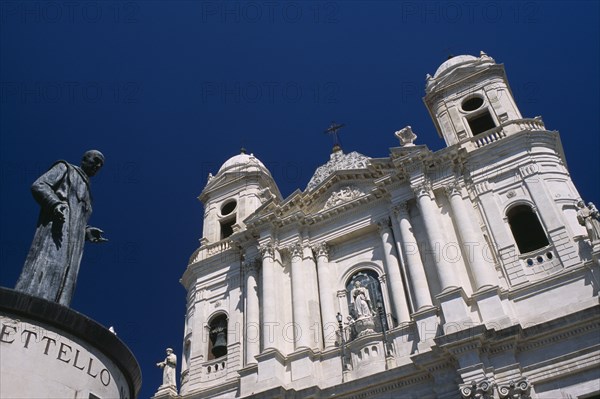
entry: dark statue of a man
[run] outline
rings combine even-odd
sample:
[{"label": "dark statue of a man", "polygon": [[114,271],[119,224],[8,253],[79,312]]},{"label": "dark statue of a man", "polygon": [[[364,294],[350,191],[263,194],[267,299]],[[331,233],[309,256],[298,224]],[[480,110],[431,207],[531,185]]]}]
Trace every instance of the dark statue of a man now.
[{"label": "dark statue of a man", "polygon": [[98,150],[89,150],[83,156],[80,168],[65,161],[58,161],[44,174],[35,181],[31,188],[33,196],[41,208],[36,232],[21,274],[17,282],[15,289],[25,293],[53,301],[65,306],[69,306],[73,295],[83,251],[84,241],[96,243],[107,241],[102,235],[103,231],[97,228],[86,226],[92,211],[92,201],[89,178],[95,175],[104,164],[104,156]]}]

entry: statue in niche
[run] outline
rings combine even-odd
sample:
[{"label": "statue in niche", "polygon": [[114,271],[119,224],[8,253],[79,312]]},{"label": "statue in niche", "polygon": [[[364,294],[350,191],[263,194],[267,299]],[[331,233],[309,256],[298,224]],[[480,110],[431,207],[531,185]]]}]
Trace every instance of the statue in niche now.
[{"label": "statue in niche", "polygon": [[161,387],[176,387],[176,380],[175,376],[176,372],[177,357],[173,352],[172,348],[166,348],[166,357],[163,361],[156,364],[157,367],[163,369],[163,382]]},{"label": "statue in niche", "polygon": [[374,333],[374,326],[372,305],[369,290],[363,286],[360,280],[357,280],[353,282],[354,287],[350,293],[351,299],[354,309],[354,322],[351,330],[353,336],[360,337],[366,334]]},{"label": "statue in niche", "polygon": [[369,291],[366,287],[363,287],[361,282],[358,280],[354,282],[354,287],[351,292],[351,300],[354,305],[357,320],[363,318],[371,318],[373,313],[372,309],[370,296]]},{"label": "statue in niche", "polygon": [[585,227],[589,238],[593,245],[600,242],[600,222],[598,219],[600,215],[597,209],[593,203],[589,202],[587,207],[583,201],[579,201],[577,205],[578,206],[577,217],[579,224]]},{"label": "statue in niche", "polygon": [[65,306],[69,306],[73,295],[83,251],[84,241],[99,243],[107,241],[102,235],[103,230],[86,225],[92,212],[92,198],[89,179],[97,173],[104,164],[104,156],[98,150],[89,150],[83,156],[80,168],[65,161],[58,161],[45,173],[34,182],[31,188],[34,199],[38,202],[41,208],[34,237],[21,274],[14,289],[19,291],[55,302]]}]

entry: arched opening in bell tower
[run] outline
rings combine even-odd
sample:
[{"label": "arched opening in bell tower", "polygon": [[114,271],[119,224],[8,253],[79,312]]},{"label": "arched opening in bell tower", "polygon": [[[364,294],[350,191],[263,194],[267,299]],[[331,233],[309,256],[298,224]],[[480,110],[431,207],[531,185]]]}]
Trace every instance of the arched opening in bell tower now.
[{"label": "arched opening in bell tower", "polygon": [[232,199],[227,201],[221,206],[220,213],[221,220],[219,221],[220,225],[220,239],[224,239],[227,238],[233,234],[233,227],[237,220],[236,213],[237,205],[237,201],[234,199]]},{"label": "arched opening in bell tower", "polygon": [[207,360],[213,360],[227,355],[227,326],[228,320],[226,314],[220,313],[211,319],[208,324],[209,334],[208,351]]},{"label": "arched opening in bell tower", "polygon": [[508,220],[514,239],[521,254],[531,252],[549,245],[547,237],[537,215],[529,205],[518,205],[511,208],[507,211]]}]

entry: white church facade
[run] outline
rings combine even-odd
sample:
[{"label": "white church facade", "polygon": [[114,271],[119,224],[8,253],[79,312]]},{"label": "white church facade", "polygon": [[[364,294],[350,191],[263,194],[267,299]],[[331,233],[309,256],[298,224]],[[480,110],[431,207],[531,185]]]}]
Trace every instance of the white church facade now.
[{"label": "white church facade", "polygon": [[[399,146],[390,149],[388,158],[375,158],[335,148],[328,162],[317,169],[307,187],[283,199],[268,169],[254,155],[242,153],[229,159],[209,181],[199,197],[205,207],[202,243],[193,254],[181,280],[188,294],[178,398],[217,398],[416,398],[600,398],[599,300],[600,245],[596,208],[583,204],[568,172],[558,132],[547,130],[541,118],[523,118],[513,98],[503,66],[482,52],[480,56],[458,56],[445,61],[427,81],[424,100],[437,130],[448,146],[436,152],[418,144],[410,126],[398,131]],[[175,390],[162,390],[154,397],[175,397]]]}]

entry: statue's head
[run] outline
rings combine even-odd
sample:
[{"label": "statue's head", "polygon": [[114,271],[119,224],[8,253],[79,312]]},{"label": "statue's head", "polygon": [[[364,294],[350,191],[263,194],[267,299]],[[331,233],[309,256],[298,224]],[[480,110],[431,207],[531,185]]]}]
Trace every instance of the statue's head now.
[{"label": "statue's head", "polygon": [[577,206],[580,208],[584,208],[585,206],[585,204],[583,200],[579,200],[577,203]]},{"label": "statue's head", "polygon": [[96,150],[90,150],[85,152],[82,158],[81,165],[82,170],[90,177],[95,175],[98,171],[104,164],[104,156],[100,151]]},{"label": "statue's head", "polygon": [[173,349],[171,348],[167,348],[166,351],[167,355],[171,354],[173,351]]},{"label": "statue's head", "polygon": [[357,288],[361,286],[361,282],[358,280],[354,282],[354,286]]}]

